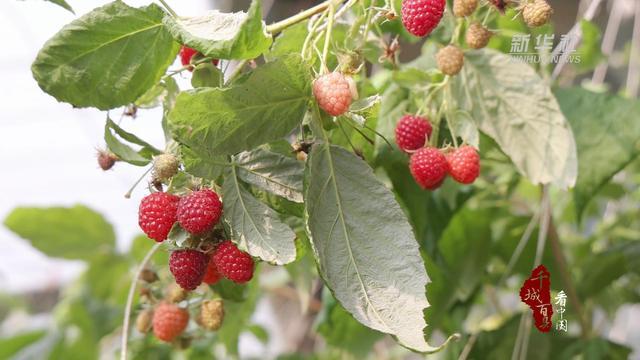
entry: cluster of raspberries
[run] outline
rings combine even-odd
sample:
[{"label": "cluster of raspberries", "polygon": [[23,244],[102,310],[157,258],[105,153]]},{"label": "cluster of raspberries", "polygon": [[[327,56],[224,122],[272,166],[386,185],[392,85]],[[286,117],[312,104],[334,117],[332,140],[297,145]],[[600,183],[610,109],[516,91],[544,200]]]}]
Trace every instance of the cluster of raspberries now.
[{"label": "cluster of raspberries", "polygon": [[[185,230],[195,236],[203,235],[211,231],[221,218],[223,208],[219,196],[213,191],[209,189],[202,189],[181,197],[164,192],[155,192],[143,198],[139,208],[139,225],[147,236],[159,242],[164,241],[176,222]],[[250,255],[238,249],[231,241],[227,240],[217,245],[212,252],[206,253],[196,249],[182,249],[174,250],[170,256],[169,267],[177,282],[184,290],[193,290],[203,282],[210,284],[215,283],[221,276],[238,283],[248,282],[253,277],[254,263]]]},{"label": "cluster of raspberries", "polygon": [[455,149],[443,150],[433,147],[426,146],[432,132],[432,126],[427,119],[419,116],[405,115],[399,121],[395,130],[396,142],[400,149],[411,154],[410,165],[410,170],[416,182],[424,189],[435,190],[443,183],[448,174],[456,181],[463,184],[472,184],[480,174],[480,158],[476,149],[471,146],[465,145]]}]

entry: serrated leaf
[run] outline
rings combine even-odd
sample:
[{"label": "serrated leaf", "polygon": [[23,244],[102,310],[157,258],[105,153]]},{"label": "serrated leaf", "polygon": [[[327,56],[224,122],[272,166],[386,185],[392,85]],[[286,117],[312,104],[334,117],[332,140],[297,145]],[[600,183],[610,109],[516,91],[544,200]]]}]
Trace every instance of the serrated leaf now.
[{"label": "serrated leaf", "polygon": [[[112,152],[121,160],[133,165],[142,166],[147,165],[151,160],[153,156],[162,153],[160,151],[148,143],[139,138],[135,135],[126,131],[113,122],[111,119],[107,118],[105,125],[104,138],[108,148]],[[114,136],[113,131],[124,140],[142,147],[138,152]]]},{"label": "serrated leaf", "polygon": [[579,174],[574,193],[574,199],[578,215],[582,214],[590,199],[617,173],[640,156],[640,124],[637,120],[640,116],[640,102],[626,99],[612,95],[594,93],[583,89],[575,88],[573,89],[558,89],[556,93],[562,109],[572,125],[576,137],[579,161]]},{"label": "serrated leaf", "polygon": [[465,65],[461,74],[453,78],[460,107],[468,111],[480,130],[494,139],[510,158],[520,172],[534,184],[544,184],[553,183],[562,188],[572,187],[576,183],[577,171],[577,158],[575,142],[572,131],[549,87],[531,66],[513,60],[509,56],[490,49],[465,52]]},{"label": "serrated leaf", "polygon": [[121,1],[117,0],[102,7],[97,8],[67,25],[43,46],[32,66],[32,72],[42,90],[58,99],[78,107],[95,107],[102,110],[106,110],[131,103],[156,84],[174,59],[179,48],[162,24],[164,12],[160,7],[154,4],[139,8],[130,7]]},{"label": "serrated leaf", "polygon": [[224,168],[231,165],[224,156],[213,156],[215,155],[200,156],[187,147],[181,145],[180,149],[182,162],[186,172],[194,176],[211,180],[216,180],[221,175],[224,170]]},{"label": "serrated leaf", "polygon": [[64,0],[45,0],[47,1],[57,5],[69,11],[74,14],[76,14],[75,13],[72,7]]},{"label": "serrated leaf", "polygon": [[84,206],[78,205],[69,208],[61,207],[40,208],[28,207],[19,207],[13,210],[4,221],[6,227],[31,243],[34,247],[48,256],[69,259],[89,260],[105,252],[111,252],[115,245],[115,234],[111,225],[98,213]]},{"label": "serrated leaf", "polygon": [[295,202],[301,203],[303,199],[302,193],[303,187],[304,164],[295,159],[264,149],[257,149],[249,152],[243,152],[233,157],[237,170],[238,176],[244,181],[248,183],[259,187],[274,194]]},{"label": "serrated leaf", "polygon": [[239,181],[236,168],[232,167],[225,175],[223,187],[224,211],[224,217],[231,229],[233,239],[240,247],[251,255],[273,264],[280,265],[286,264],[295,260],[295,233],[285,224],[279,218],[275,211],[253,197],[243,186]]},{"label": "serrated leaf", "polygon": [[179,90],[176,82],[173,77],[169,77],[155,85],[135,101],[134,105],[143,109],[148,109],[158,107],[167,101],[171,101],[171,98],[175,98]]},{"label": "serrated leaf", "polygon": [[185,92],[179,95],[175,106],[169,116],[169,122],[175,137],[202,157],[210,153],[221,155],[234,154],[244,150],[248,150],[265,143],[281,139],[294,129],[301,122],[311,95],[310,86],[311,82],[309,69],[299,55],[291,55],[259,67],[254,71],[240,84],[226,89],[208,88]]},{"label": "serrated leaf", "polygon": [[260,0],[254,0],[247,13],[242,12],[232,13],[223,13],[216,10],[210,10],[204,16],[190,17],[165,17],[164,22],[171,33],[179,42],[197,50],[206,56],[221,59],[252,59],[257,57],[269,48],[272,42],[272,36],[266,32],[266,26],[262,20],[262,9]]},{"label": "serrated leaf", "polygon": [[357,156],[341,148],[324,143],[314,145],[307,163],[305,183],[305,218],[321,276],[336,298],[359,322],[373,329],[395,336],[403,346],[425,352],[437,350],[425,342],[423,330],[427,325],[422,311],[429,306],[425,293],[425,287],[429,280],[420,255],[419,248],[408,222],[394,196],[374,175],[371,168]]}]

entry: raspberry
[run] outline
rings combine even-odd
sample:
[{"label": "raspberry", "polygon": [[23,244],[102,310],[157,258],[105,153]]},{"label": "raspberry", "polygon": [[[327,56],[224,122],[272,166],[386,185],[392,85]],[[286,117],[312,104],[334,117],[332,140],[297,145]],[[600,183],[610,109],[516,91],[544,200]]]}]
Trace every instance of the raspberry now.
[{"label": "raspberry", "polygon": [[210,255],[210,257],[208,265],[205,274],[203,278],[203,282],[210,285],[214,284],[218,281],[219,281],[222,276],[221,275],[218,271],[214,261],[213,259],[213,255]]},{"label": "raspberry", "polygon": [[184,331],[188,324],[189,317],[189,313],[185,310],[173,304],[161,303],[156,308],[153,314],[153,331],[155,336],[159,339],[166,342],[170,342]]},{"label": "raspberry", "polygon": [[150,309],[145,309],[139,313],[136,319],[135,325],[137,330],[141,333],[145,334],[146,333],[151,329],[153,313],[154,312]]},{"label": "raspberry", "polygon": [[538,27],[546,24],[549,20],[553,12],[553,10],[549,4],[544,0],[536,0],[532,3],[528,3],[524,5],[522,13],[525,23],[530,27]]},{"label": "raspberry", "polygon": [[216,331],[221,327],[224,317],[224,308],[222,300],[205,300],[202,304],[200,313],[198,319],[198,323],[204,328],[211,331]]},{"label": "raspberry", "polygon": [[466,34],[466,43],[472,48],[477,49],[484,48],[488,43],[493,33],[479,23],[475,22],[468,27]]},{"label": "raspberry", "polygon": [[444,74],[452,76],[458,74],[462,68],[464,63],[464,53],[457,47],[453,45],[449,45],[441,49],[440,49],[436,55],[436,59],[439,70]]},{"label": "raspberry", "polygon": [[313,93],[319,105],[324,111],[333,116],[338,116],[344,113],[348,110],[353,98],[352,91],[352,86],[348,78],[339,72],[333,72],[321,76],[316,79],[313,84]]},{"label": "raspberry", "polygon": [[148,283],[152,283],[158,280],[158,277],[156,272],[148,268],[144,268],[140,273],[140,274],[139,278],[145,282]]},{"label": "raspberry", "polygon": [[150,238],[160,242],[165,240],[172,227],[176,221],[176,214],[178,203],[180,197],[162,192],[156,192],[144,197],[141,202],[139,208],[139,218],[138,222],[140,227],[146,235]]},{"label": "raspberry", "polygon": [[174,283],[170,284],[169,284],[165,290],[165,298],[168,302],[173,303],[178,303],[186,299],[188,295],[188,292],[181,288],[178,284]]},{"label": "raspberry", "polygon": [[472,184],[479,175],[480,169],[480,158],[475,148],[471,146],[463,146],[446,155],[449,166],[449,173],[454,180],[463,184]]},{"label": "raspberry", "polygon": [[[182,46],[179,53],[182,65],[185,66],[190,64],[193,56],[200,53],[198,51],[192,48],[182,45]],[[219,63],[218,59],[212,59],[212,64],[217,67],[218,61]],[[193,72],[194,67],[190,66],[188,70]]]},{"label": "raspberry", "polygon": [[510,0],[490,0],[488,1],[495,6],[502,14],[504,14],[506,7],[510,4]]},{"label": "raspberry", "polygon": [[410,150],[416,150],[424,146],[426,142],[431,135],[432,131],[432,127],[428,120],[422,117],[409,115],[404,115],[399,121],[395,130],[396,143],[398,144],[399,148],[405,151]]},{"label": "raspberry", "polygon": [[105,171],[109,170],[114,166],[115,162],[119,160],[117,156],[109,151],[105,150],[100,150],[100,148],[97,152],[97,156],[98,164],[101,169]]},{"label": "raspberry", "polygon": [[190,233],[196,235],[201,234],[211,229],[219,220],[222,214],[222,204],[217,194],[213,191],[209,189],[202,189],[204,190],[195,191],[188,195],[181,198],[178,205],[177,212],[177,217],[178,221],[183,228]]},{"label": "raspberry", "polygon": [[206,271],[209,260],[209,256],[199,251],[191,249],[184,249],[182,250],[176,250],[171,253],[169,261],[169,268],[175,279],[176,283],[186,290],[193,290],[201,284]]},{"label": "raspberry", "polygon": [[477,0],[454,0],[453,5],[453,12],[456,17],[466,17],[472,14],[475,10],[477,8],[478,2]]},{"label": "raspberry", "polygon": [[421,37],[428,35],[437,27],[443,15],[446,3],[446,0],[403,0],[401,9],[402,17],[402,21],[407,31],[416,36]]},{"label": "raspberry", "polygon": [[250,255],[238,249],[231,241],[227,240],[218,245],[213,257],[217,268],[220,274],[237,283],[244,283],[252,279],[254,268],[254,262]]},{"label": "raspberry", "polygon": [[434,190],[440,186],[446,177],[448,170],[448,165],[446,157],[442,153],[441,151],[435,148],[430,147],[428,148],[422,148],[412,155],[410,161],[410,170],[417,183],[424,189]]},{"label": "raspberry", "polygon": [[155,156],[153,160],[153,170],[154,178],[158,180],[166,180],[174,176],[178,171],[179,163],[176,155],[166,153]]}]

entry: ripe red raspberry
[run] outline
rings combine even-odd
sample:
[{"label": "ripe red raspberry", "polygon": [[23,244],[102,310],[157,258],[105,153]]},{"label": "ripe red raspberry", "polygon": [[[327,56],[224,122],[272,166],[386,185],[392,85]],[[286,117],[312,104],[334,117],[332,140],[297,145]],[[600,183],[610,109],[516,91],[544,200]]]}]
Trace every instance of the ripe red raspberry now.
[{"label": "ripe red raspberry", "polygon": [[398,144],[399,148],[405,151],[410,150],[416,150],[424,146],[426,142],[431,135],[432,131],[432,127],[427,119],[419,116],[405,115],[399,121],[395,129],[396,143]]},{"label": "ripe red raspberry", "polygon": [[[190,64],[191,60],[194,55],[198,54],[198,51],[192,48],[182,45],[182,46],[179,53],[182,65],[185,66]],[[218,59],[213,59],[212,64],[216,67],[218,63]],[[193,72],[194,67],[190,66],[188,70]]]},{"label": "ripe red raspberry", "polygon": [[406,29],[413,35],[421,37],[430,34],[438,25],[443,15],[446,3],[446,0],[403,0],[401,9],[402,17],[402,21]]},{"label": "ripe red raspberry", "polygon": [[141,202],[139,208],[139,218],[138,222],[140,227],[146,235],[150,238],[160,242],[165,240],[176,220],[178,202],[180,198],[174,195],[162,192],[156,192],[144,197]]},{"label": "ripe red raspberry", "polygon": [[219,281],[222,276],[219,272],[216,266],[215,262],[213,258],[213,254],[211,254],[210,257],[209,261],[205,274],[203,278],[203,282],[210,285],[214,284]]},{"label": "ripe red raspberry", "polygon": [[410,170],[417,183],[424,189],[433,190],[439,187],[446,177],[448,170],[447,160],[440,150],[430,147],[428,148],[422,148],[412,155],[410,161]]},{"label": "ripe red raspberry", "polygon": [[188,324],[189,317],[189,313],[185,310],[173,304],[161,303],[156,308],[153,313],[153,331],[155,336],[159,339],[166,342],[170,342],[184,331]]},{"label": "ripe red raspberry", "polygon": [[169,268],[175,279],[176,283],[186,290],[193,290],[201,284],[206,271],[209,260],[209,256],[199,251],[191,249],[184,249],[182,250],[176,250],[171,253],[169,261]]},{"label": "ripe red raspberry", "polygon": [[346,112],[351,104],[353,98],[350,81],[346,76],[338,72],[334,72],[320,76],[313,82],[313,93],[319,105],[324,111],[333,116],[338,116]]},{"label": "ripe red raspberry", "polygon": [[479,175],[480,169],[480,158],[475,148],[471,146],[463,146],[446,155],[449,166],[449,173],[453,179],[462,184],[472,184]]},{"label": "ripe red raspberry", "polygon": [[238,249],[231,241],[227,240],[218,245],[214,255],[213,259],[220,274],[237,283],[244,283],[252,279],[254,268],[254,262],[250,255]]},{"label": "ripe red raspberry", "polygon": [[182,228],[192,234],[196,235],[201,234],[211,229],[219,220],[223,211],[221,202],[217,194],[213,191],[209,189],[203,189],[192,193],[181,198],[178,204],[177,213],[177,218]]}]

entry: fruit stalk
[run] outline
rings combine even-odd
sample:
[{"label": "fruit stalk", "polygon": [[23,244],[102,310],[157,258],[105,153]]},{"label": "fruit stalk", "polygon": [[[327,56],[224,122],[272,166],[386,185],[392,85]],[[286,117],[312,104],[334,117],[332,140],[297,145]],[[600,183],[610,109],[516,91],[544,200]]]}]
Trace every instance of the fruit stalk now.
[{"label": "fruit stalk", "polygon": [[141,272],[145,269],[147,264],[153,255],[160,247],[162,243],[156,243],[149,251],[145,256],[140,264],[136,273],[133,278],[129,291],[125,308],[121,341],[121,353],[120,360],[127,360],[127,350],[130,318],[134,295],[140,276]]},{"label": "fruit stalk", "polygon": [[343,0],[328,0],[301,12],[295,15],[283,20],[267,26],[266,31],[274,35],[289,27],[307,19],[308,18],[325,10],[335,3],[341,3]]}]

